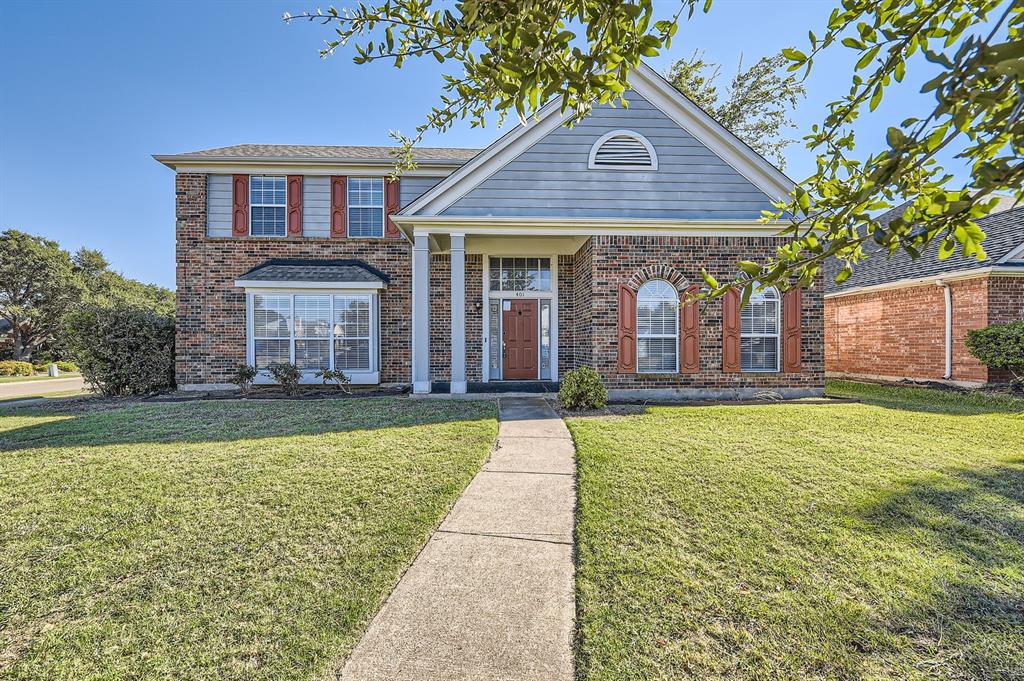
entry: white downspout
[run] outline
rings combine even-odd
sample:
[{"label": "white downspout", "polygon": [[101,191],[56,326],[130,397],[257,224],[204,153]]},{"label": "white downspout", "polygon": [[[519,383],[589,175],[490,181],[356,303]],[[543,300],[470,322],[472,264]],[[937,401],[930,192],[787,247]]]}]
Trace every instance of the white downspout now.
[{"label": "white downspout", "polygon": [[953,371],[953,314],[951,289],[948,283],[940,280],[935,283],[943,289],[944,297],[945,319],[945,370],[943,378],[947,380],[951,379]]}]

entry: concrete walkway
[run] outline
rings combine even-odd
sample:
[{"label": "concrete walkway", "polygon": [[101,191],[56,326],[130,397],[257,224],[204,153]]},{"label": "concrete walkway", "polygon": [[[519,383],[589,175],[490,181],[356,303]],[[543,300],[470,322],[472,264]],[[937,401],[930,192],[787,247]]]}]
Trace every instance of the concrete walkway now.
[{"label": "concrete walkway", "polygon": [[84,389],[84,379],[80,376],[73,377],[26,381],[20,381],[4,383],[0,383],[0,398],[11,398],[44,395],[53,393]]},{"label": "concrete walkway", "polygon": [[573,676],[572,640],[574,615],[573,518],[575,503],[574,448],[566,427],[543,398],[501,399],[499,436],[496,448],[391,594],[344,668],[343,680],[387,679],[424,681],[462,679],[499,680],[571,680]]}]

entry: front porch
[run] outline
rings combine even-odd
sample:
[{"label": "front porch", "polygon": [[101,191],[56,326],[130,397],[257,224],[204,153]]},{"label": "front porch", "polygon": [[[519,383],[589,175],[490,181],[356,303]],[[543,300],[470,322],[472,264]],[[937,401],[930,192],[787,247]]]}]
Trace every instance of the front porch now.
[{"label": "front porch", "polygon": [[571,367],[572,350],[573,257],[590,239],[585,236],[531,236],[525,233],[499,235],[456,233],[435,233],[417,230],[413,233],[412,300],[412,355],[413,389],[414,393],[521,392],[541,393],[556,391],[560,373]]}]

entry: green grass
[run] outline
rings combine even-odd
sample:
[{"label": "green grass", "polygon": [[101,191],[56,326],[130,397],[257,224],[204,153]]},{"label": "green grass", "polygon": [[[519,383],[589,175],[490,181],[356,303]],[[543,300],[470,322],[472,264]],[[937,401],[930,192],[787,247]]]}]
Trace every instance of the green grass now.
[{"label": "green grass", "polygon": [[62,373],[56,377],[52,377],[46,374],[36,374],[32,376],[0,376],[0,384],[33,381],[54,380],[58,379],[75,378],[81,375],[77,373]]},{"label": "green grass", "polygon": [[47,409],[0,412],[0,677],[7,679],[319,679],[337,668],[427,537],[486,458],[497,432],[493,404],[483,403],[366,399],[330,401],[202,402],[121,407],[65,405],[66,412]]},{"label": "green grass", "polygon": [[0,396],[0,405],[7,406],[26,400],[43,398],[46,399],[56,399],[89,394],[90,391],[81,389],[74,389],[70,390],[60,391],[34,395]]},{"label": "green grass", "polygon": [[573,418],[568,423],[578,448],[578,670],[583,679],[824,678],[855,679],[1022,679],[1024,666],[1024,401],[917,389],[887,388],[836,382],[829,392],[863,399],[861,404],[842,404],[651,408],[631,414]]}]

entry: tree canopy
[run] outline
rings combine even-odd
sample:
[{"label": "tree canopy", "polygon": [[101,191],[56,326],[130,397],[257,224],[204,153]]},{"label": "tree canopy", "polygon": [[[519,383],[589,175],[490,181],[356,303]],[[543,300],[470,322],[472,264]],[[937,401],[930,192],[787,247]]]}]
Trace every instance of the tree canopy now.
[{"label": "tree canopy", "polygon": [[15,230],[0,232],[0,318],[11,324],[12,355],[16,360],[28,360],[37,349],[62,343],[65,317],[80,304],[89,303],[101,306],[129,305],[151,309],[162,314],[172,314],[174,310],[174,293],[166,288],[135,281],[109,269],[108,263],[100,251],[82,248],[72,256],[54,241]]},{"label": "tree canopy", "polygon": [[[965,256],[983,257],[983,232],[974,221],[994,207],[996,192],[1010,192],[1024,201],[1024,35],[1024,0],[841,0],[824,27],[809,31],[806,48],[789,47],[783,51],[792,71],[805,77],[825,51],[850,50],[856,58],[848,93],[830,104],[804,141],[817,158],[815,173],[798,184],[767,219],[776,220],[792,239],[765,263],[742,262],[736,282],[749,297],[753,280],[783,287],[811,283],[824,259],[837,256],[846,262],[839,278],[848,278],[870,239],[892,252],[902,249],[916,257],[932,240],[941,239],[940,259],[959,251]],[[413,166],[411,148],[429,130],[443,132],[462,118],[479,127],[493,114],[501,122],[511,111],[525,122],[550,100],[559,100],[563,111],[584,117],[596,103],[624,105],[631,72],[644,57],[655,57],[670,48],[680,23],[699,11],[712,11],[712,0],[680,0],[679,4],[601,0],[525,0],[516,2],[391,0],[285,17],[286,21],[305,19],[331,25],[336,33],[321,52],[325,57],[342,48],[350,49],[357,64],[389,59],[398,68],[411,58],[426,57],[458,67],[445,76],[439,101],[412,136],[397,135],[403,148],[398,167]],[[861,115],[875,110],[888,90],[927,67],[938,71],[923,87],[933,101],[888,128],[885,147],[866,152],[856,141],[851,126]],[[935,158],[943,149],[956,149],[956,158],[970,168],[970,177],[957,185]],[[904,216],[883,225],[873,218],[906,198],[913,202]],[[704,276],[719,296],[729,284]]]}]

